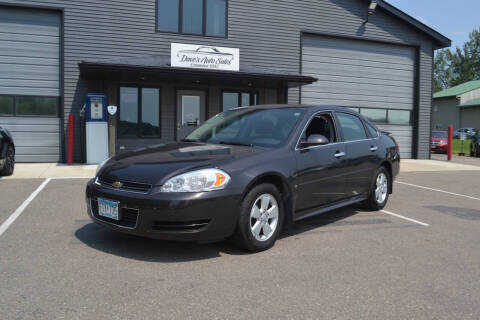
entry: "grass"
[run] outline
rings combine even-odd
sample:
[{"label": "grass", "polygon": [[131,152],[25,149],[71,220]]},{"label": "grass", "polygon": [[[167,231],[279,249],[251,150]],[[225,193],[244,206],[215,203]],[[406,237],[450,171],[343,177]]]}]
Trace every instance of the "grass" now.
[{"label": "grass", "polygon": [[[458,154],[462,152],[462,146],[461,148],[462,141],[458,139],[453,139],[452,148],[452,153],[454,154]],[[467,154],[465,155],[470,155],[470,149],[471,139],[468,139],[464,141],[463,153]]]}]

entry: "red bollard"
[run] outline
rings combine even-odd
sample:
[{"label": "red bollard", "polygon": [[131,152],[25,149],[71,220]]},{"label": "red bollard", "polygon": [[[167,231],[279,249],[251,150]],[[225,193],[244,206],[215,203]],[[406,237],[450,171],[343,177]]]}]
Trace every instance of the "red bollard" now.
[{"label": "red bollard", "polygon": [[69,116],[68,127],[68,144],[67,157],[67,161],[68,165],[72,165],[73,164],[73,160],[74,140],[74,115],[70,114]]},{"label": "red bollard", "polygon": [[448,161],[451,161],[452,159],[452,149],[453,131],[453,127],[451,124],[448,128]]}]

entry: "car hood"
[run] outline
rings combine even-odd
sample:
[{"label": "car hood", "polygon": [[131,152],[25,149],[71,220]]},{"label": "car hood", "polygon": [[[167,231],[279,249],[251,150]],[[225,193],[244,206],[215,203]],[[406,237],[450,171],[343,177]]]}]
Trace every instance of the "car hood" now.
[{"label": "car hood", "polygon": [[155,147],[148,147],[120,155],[109,160],[99,173],[99,176],[117,180],[141,182],[154,185],[160,183],[166,178],[192,170],[208,167],[218,167],[224,162],[231,160],[235,158],[246,157],[263,151],[263,149],[254,147],[207,144],[184,142],[173,143]]},{"label": "car hood", "polygon": [[445,141],[445,143],[447,139],[445,138],[432,138],[432,142],[440,142]]}]

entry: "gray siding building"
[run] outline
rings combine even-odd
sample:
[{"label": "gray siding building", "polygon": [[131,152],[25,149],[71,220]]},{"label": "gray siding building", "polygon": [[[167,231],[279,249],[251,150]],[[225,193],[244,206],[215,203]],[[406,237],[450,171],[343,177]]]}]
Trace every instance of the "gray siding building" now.
[{"label": "gray siding building", "polygon": [[[384,1],[356,0],[304,0],[300,1],[256,0],[114,0],[110,1],[0,0],[0,125],[11,131],[17,144],[17,160],[28,162],[65,161],[67,121],[69,114],[76,116],[74,157],[79,163],[84,157],[78,119],[88,93],[105,94],[109,104],[119,106],[116,118],[110,120],[110,155],[144,146],[178,140],[210,117],[229,108],[251,104],[298,103],[338,105],[356,109],[376,123],[380,128],[393,133],[399,143],[403,157],[430,158],[433,54],[435,50],[450,46],[450,40]],[[188,44],[198,46],[193,55],[227,57],[224,48],[238,49],[239,68],[235,70],[205,69],[173,66],[173,44]],[[373,3],[379,4],[370,16],[368,9]]]},{"label": "gray siding building", "polygon": [[480,128],[480,80],[473,80],[436,93],[434,94],[432,118],[432,128],[438,130],[448,130],[448,126],[452,125],[455,130],[461,128]]}]

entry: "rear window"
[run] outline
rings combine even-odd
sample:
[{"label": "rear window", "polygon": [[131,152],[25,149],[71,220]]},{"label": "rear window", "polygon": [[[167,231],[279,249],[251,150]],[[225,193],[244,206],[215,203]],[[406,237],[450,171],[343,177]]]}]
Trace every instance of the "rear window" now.
[{"label": "rear window", "polygon": [[370,136],[374,138],[377,137],[378,137],[378,131],[377,129],[367,122],[365,122],[368,133],[369,131]]},{"label": "rear window", "polygon": [[367,139],[366,131],[361,120],[356,116],[350,114],[342,113],[336,113],[343,133],[344,141],[351,141],[362,140]]}]

